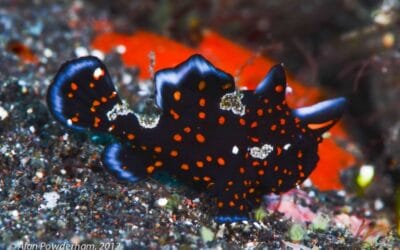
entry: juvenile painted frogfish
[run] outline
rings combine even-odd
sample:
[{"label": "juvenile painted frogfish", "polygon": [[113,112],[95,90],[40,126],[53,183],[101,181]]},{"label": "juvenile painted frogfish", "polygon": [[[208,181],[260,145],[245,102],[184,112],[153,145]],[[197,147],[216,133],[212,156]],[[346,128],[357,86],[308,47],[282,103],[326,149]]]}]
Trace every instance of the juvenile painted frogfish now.
[{"label": "juvenile painted frogfish", "polygon": [[155,73],[154,80],[155,84],[154,103],[161,111],[156,115],[150,116],[135,112],[118,95],[106,67],[99,59],[90,56],[71,60],[62,65],[49,88],[47,98],[48,106],[55,119],[68,128],[81,131],[90,130],[95,132],[110,133],[119,140],[106,147],[102,156],[102,162],[106,169],[122,181],[136,182],[161,170],[165,171],[185,183],[200,191],[204,191],[214,198],[217,209],[216,221],[220,223],[247,220],[250,210],[259,204],[263,194],[285,192],[302,183],[314,169],[318,160],[318,145],[322,140],[322,134],[335,124],[344,112],[346,100],[342,97],[321,102],[312,106],[295,109],[291,109],[285,101],[286,81],[284,68],[279,64],[273,67],[255,90],[240,90],[235,86],[234,77],[217,68],[200,55],[194,55],[176,67],[161,70]]}]

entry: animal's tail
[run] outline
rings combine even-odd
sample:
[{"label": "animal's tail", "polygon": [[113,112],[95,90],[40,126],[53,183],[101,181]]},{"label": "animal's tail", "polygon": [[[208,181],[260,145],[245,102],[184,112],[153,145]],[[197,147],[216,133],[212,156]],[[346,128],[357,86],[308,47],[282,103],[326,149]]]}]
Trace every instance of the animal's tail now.
[{"label": "animal's tail", "polygon": [[105,66],[98,58],[89,56],[76,59],[69,61],[62,65],[48,91],[47,98],[48,107],[56,119],[64,125],[72,129],[79,130],[92,130],[96,132],[110,132],[119,137],[123,137],[129,140],[134,139],[135,135],[126,130],[126,127],[135,132],[135,127],[138,123],[134,113],[130,110],[126,104],[121,101],[115,89],[111,79]]}]

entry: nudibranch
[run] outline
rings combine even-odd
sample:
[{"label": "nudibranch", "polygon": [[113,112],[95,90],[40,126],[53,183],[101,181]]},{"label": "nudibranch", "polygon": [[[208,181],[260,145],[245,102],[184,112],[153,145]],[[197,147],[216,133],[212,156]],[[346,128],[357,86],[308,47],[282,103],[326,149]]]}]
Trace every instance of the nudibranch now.
[{"label": "nudibranch", "polygon": [[134,112],[118,95],[106,67],[99,59],[89,56],[68,61],[62,66],[48,90],[47,100],[49,108],[55,119],[70,129],[82,131],[89,130],[96,132],[110,133],[120,140],[105,147],[102,159],[104,167],[121,181],[136,182],[161,170],[165,171],[198,190],[206,192],[215,199],[218,210],[215,220],[220,223],[246,220],[251,209],[259,204],[263,194],[285,192],[302,183],[314,169],[318,160],[318,145],[322,140],[322,134],[335,124],[344,112],[346,100],[342,97],[332,99],[307,107],[292,110],[285,101],[286,85],[285,71],[281,65],[274,66],[255,90],[240,90],[236,87],[232,76],[215,67],[201,55],[194,55],[174,68],[159,70],[154,77],[155,87],[154,102],[162,112],[152,115]]}]

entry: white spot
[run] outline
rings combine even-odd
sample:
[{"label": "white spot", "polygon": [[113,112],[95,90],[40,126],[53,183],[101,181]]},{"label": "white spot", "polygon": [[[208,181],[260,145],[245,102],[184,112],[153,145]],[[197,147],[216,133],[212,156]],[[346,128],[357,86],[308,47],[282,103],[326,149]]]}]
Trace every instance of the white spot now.
[{"label": "white spot", "polygon": [[239,149],[235,144],[232,149],[232,153],[236,155],[237,153],[238,155]]},{"label": "white spot", "polygon": [[37,178],[41,179],[45,176],[44,175],[43,171],[37,171],[35,174]]},{"label": "white spot", "polygon": [[360,167],[359,173],[356,179],[357,183],[359,186],[364,188],[370,184],[373,179],[374,175],[374,166],[370,165],[364,165]]},{"label": "white spot", "polygon": [[43,197],[46,203],[41,205],[40,208],[47,208],[52,209],[56,207],[57,206],[57,202],[60,197],[60,195],[56,192],[48,192],[44,193]]},{"label": "white spot", "polygon": [[7,118],[8,117],[8,113],[7,110],[6,110],[2,107],[0,105],[0,120],[3,120]]},{"label": "white spot", "polygon": [[121,44],[121,45],[116,46],[116,48],[115,48],[117,53],[122,54],[124,54],[126,51],[126,46],[125,46]]},{"label": "white spot", "polygon": [[293,93],[293,89],[288,85],[286,87],[286,93],[284,94],[289,95]]},{"label": "white spot", "polygon": [[71,119],[68,119],[67,122],[68,125],[71,126],[73,125],[73,123]]},{"label": "white spot", "polygon": [[105,73],[103,69],[99,68],[96,68],[93,73],[93,77],[95,80],[99,80],[102,76],[104,76]]},{"label": "white spot", "polygon": [[159,207],[165,207],[167,205],[168,201],[168,199],[166,198],[159,198],[159,199],[155,201],[155,205]]},{"label": "white spot", "polygon": [[127,85],[132,83],[132,79],[133,79],[132,75],[125,73],[122,75],[122,83],[125,85]]},{"label": "white spot", "polygon": [[19,214],[18,210],[11,210],[13,211],[9,211],[9,215],[15,220],[18,220],[19,218]]},{"label": "white spot", "polygon": [[45,48],[43,52],[44,56],[48,58],[52,57],[53,55],[53,51],[51,49],[47,48]]},{"label": "white spot", "polygon": [[125,101],[122,101],[122,103],[118,103],[109,111],[106,114],[109,121],[111,121],[116,120],[118,116],[124,116],[134,112],[130,109]]},{"label": "white spot", "polygon": [[91,55],[96,57],[100,59],[100,60],[104,60],[105,56],[103,52],[99,50],[92,50]]},{"label": "white spot", "polygon": [[382,200],[378,199],[377,198],[374,202],[374,207],[376,211],[378,211],[382,209],[383,207],[384,209],[384,204]]},{"label": "white spot", "polygon": [[76,56],[79,57],[88,56],[89,54],[88,50],[84,47],[79,47],[75,48],[75,52],[74,50]]},{"label": "white spot", "polygon": [[151,129],[157,127],[158,124],[160,119],[160,114],[142,114],[134,113],[138,120],[140,126],[144,127],[142,128],[147,128]]},{"label": "white spot", "polygon": [[286,143],[283,147],[284,150],[288,150],[291,146],[291,145],[289,142],[287,145]]},{"label": "white spot", "polygon": [[303,182],[303,186],[306,187],[311,187],[313,185],[311,180],[312,179],[308,178]]},{"label": "white spot", "polygon": [[29,130],[31,133],[35,133],[36,131],[35,127],[33,126],[31,126],[30,125]]},{"label": "white spot", "polygon": [[243,94],[240,92],[235,91],[235,92],[225,94],[221,99],[220,104],[220,109],[224,110],[231,111],[236,115],[242,116],[245,114],[245,110],[246,106],[242,103],[241,99],[243,98]]},{"label": "white spot", "polygon": [[264,159],[270,154],[273,150],[274,149],[272,145],[268,144],[265,144],[261,147],[251,147],[250,150],[250,154],[253,158]]}]

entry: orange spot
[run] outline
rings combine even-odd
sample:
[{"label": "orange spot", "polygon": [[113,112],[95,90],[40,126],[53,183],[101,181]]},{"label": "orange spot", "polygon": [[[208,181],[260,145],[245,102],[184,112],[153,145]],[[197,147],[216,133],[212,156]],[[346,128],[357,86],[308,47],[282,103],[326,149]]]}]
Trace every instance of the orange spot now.
[{"label": "orange spot", "polygon": [[224,124],[226,120],[224,116],[220,116],[218,119],[218,123],[221,125],[223,125]]},{"label": "orange spot", "polygon": [[274,124],[270,127],[271,131],[275,131],[277,129],[277,125]]},{"label": "orange spot", "polygon": [[227,184],[228,186],[232,186],[233,185],[233,181],[228,181]]},{"label": "orange spot", "polygon": [[253,161],[252,164],[253,167],[256,167],[260,165],[261,164],[257,161]]},{"label": "orange spot", "polygon": [[175,157],[179,156],[178,155],[178,151],[177,150],[173,150],[170,152],[170,156]]},{"label": "orange spot", "polygon": [[256,128],[258,125],[258,124],[255,120],[251,125],[250,127],[252,128]]},{"label": "orange spot", "polygon": [[255,137],[253,137],[250,138],[253,142],[258,143],[259,142],[259,138]]},{"label": "orange spot", "polygon": [[240,118],[239,121],[240,125],[245,126],[246,125],[246,121],[242,118]]},{"label": "orange spot", "polygon": [[75,116],[71,118],[71,121],[75,123],[79,121],[79,118],[76,116]]},{"label": "orange spot", "polygon": [[181,169],[187,171],[190,169],[188,164],[185,163],[181,165]]},{"label": "orange spot", "polygon": [[180,101],[181,97],[181,92],[180,91],[176,91],[173,93],[173,97],[175,101]]},{"label": "orange spot", "polygon": [[191,132],[191,128],[189,127],[185,127],[184,130],[185,133],[190,133]]},{"label": "orange spot", "polygon": [[283,125],[285,125],[286,122],[285,119],[281,118],[280,120],[280,124]]},{"label": "orange spot", "polygon": [[239,207],[240,211],[243,211],[244,209],[244,205],[240,205]]},{"label": "orange spot", "polygon": [[73,98],[74,97],[73,93],[68,93],[68,97],[71,98]]},{"label": "orange spot", "polygon": [[173,119],[178,120],[180,118],[179,114],[174,111],[176,110],[170,109],[170,113],[173,118]]},{"label": "orange spot", "polygon": [[71,85],[70,84],[72,90],[75,91],[78,89],[78,85],[76,83],[72,82]]},{"label": "orange spot", "polygon": [[222,208],[224,205],[224,203],[220,201],[217,203],[217,206],[218,208]]},{"label": "orange spot", "polygon": [[307,125],[308,127],[309,128],[313,130],[314,130],[322,128],[329,126],[334,122],[333,120],[329,120],[329,121],[322,123],[312,123]]},{"label": "orange spot", "polygon": [[303,168],[303,166],[299,164],[298,166],[298,170],[301,171]]},{"label": "orange spot", "polygon": [[280,132],[280,134],[285,134],[286,133],[284,129],[281,129]]},{"label": "orange spot", "polygon": [[200,134],[196,134],[196,140],[200,143],[204,143],[205,141],[205,137],[203,135],[199,133]]},{"label": "orange spot", "polygon": [[200,112],[199,111],[198,116],[200,119],[205,119],[206,115],[204,112]]},{"label": "orange spot", "polygon": [[267,111],[270,115],[273,111],[270,107]]},{"label": "orange spot", "polygon": [[113,91],[111,95],[110,94],[109,99],[115,98],[117,96],[117,92],[115,91]]},{"label": "orange spot", "polygon": [[232,87],[232,84],[230,83],[226,83],[228,84],[224,84],[222,87],[223,90],[226,90]]},{"label": "orange spot", "polygon": [[283,86],[282,85],[278,85],[275,87],[275,91],[279,93],[283,91]]},{"label": "orange spot", "polygon": [[220,157],[218,159],[217,157],[217,162],[220,166],[224,166],[225,164],[225,162],[224,158]]},{"label": "orange spot", "polygon": [[234,199],[237,200],[239,199],[239,195],[237,194],[238,193],[234,194]]},{"label": "orange spot", "polygon": [[197,161],[196,164],[197,167],[202,168],[204,167],[204,163],[201,161]]},{"label": "orange spot", "polygon": [[107,102],[107,98],[105,97],[101,97],[101,102],[106,103]]},{"label": "orange spot", "polygon": [[198,85],[198,90],[201,91],[205,89],[206,85],[205,81],[200,81]]},{"label": "orange spot", "polygon": [[92,82],[90,82],[89,85],[90,88],[94,88],[95,86],[96,85]]},{"label": "orange spot", "polygon": [[95,107],[100,105],[101,104],[98,100],[94,100],[92,104],[92,106],[94,106]]},{"label": "orange spot", "polygon": [[154,166],[148,166],[146,169],[147,173],[150,174],[154,172],[155,168]]},{"label": "orange spot", "polygon": [[163,162],[161,161],[157,161],[153,164],[157,167],[161,167],[163,164]]},{"label": "orange spot", "polygon": [[280,168],[276,165],[274,168],[274,170],[276,173],[279,169]]},{"label": "orange spot", "polygon": [[305,172],[300,172],[299,175],[299,177],[303,178],[305,176],[304,173]]},{"label": "orange spot", "polygon": [[204,176],[203,179],[203,180],[207,182],[211,180],[212,179],[208,176]]},{"label": "orange spot", "polygon": [[282,148],[281,147],[277,147],[277,156],[279,156],[281,154],[282,150]]},{"label": "orange spot", "polygon": [[251,194],[255,192],[255,189],[254,188],[250,188],[248,192]]},{"label": "orange spot", "polygon": [[24,63],[32,63],[36,64],[38,62],[38,58],[30,48],[24,44],[18,41],[11,41],[6,44],[6,49],[11,52],[15,54],[21,58]]},{"label": "orange spot", "polygon": [[206,157],[206,161],[211,162],[212,161],[212,157],[208,155]]},{"label": "orange spot", "polygon": [[162,152],[162,148],[160,146],[156,146],[155,148],[154,146],[154,151],[157,153],[161,153]]},{"label": "orange spot", "polygon": [[199,106],[204,107],[206,103],[206,100],[204,98],[200,98],[202,99],[199,99]]},{"label": "orange spot", "polygon": [[198,181],[201,179],[197,176],[195,176],[194,175],[193,180]]},{"label": "orange spot", "polygon": [[264,113],[262,109],[258,109],[257,111],[257,115],[260,116],[262,116]]},{"label": "orange spot", "polygon": [[281,186],[283,182],[283,180],[282,179],[278,179],[278,186]]},{"label": "orange spot", "polygon": [[133,140],[135,137],[135,135],[131,133],[130,132],[127,136],[127,137],[129,140]]},{"label": "orange spot", "polygon": [[179,134],[175,134],[173,137],[174,140],[178,142],[181,142],[182,140],[182,136]]},{"label": "orange spot", "polygon": [[230,201],[229,204],[230,207],[234,207],[235,205],[236,204],[232,201]]},{"label": "orange spot", "polygon": [[239,172],[242,174],[246,173],[245,172],[245,168],[241,167],[240,169],[239,167]]},{"label": "orange spot", "polygon": [[95,117],[94,120],[94,124],[92,125],[96,128],[99,127],[99,123],[101,122],[101,119],[97,117]]},{"label": "orange spot", "polygon": [[297,154],[297,158],[302,158],[303,154],[301,150],[299,150]]}]

